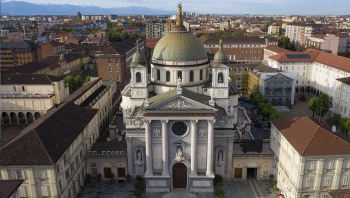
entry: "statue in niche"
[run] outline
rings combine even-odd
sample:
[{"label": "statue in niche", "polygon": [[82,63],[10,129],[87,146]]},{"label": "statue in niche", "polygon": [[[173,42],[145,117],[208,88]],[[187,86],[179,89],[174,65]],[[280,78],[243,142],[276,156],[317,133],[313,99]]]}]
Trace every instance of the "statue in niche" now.
[{"label": "statue in niche", "polygon": [[233,116],[234,114],[234,109],[232,105],[230,108],[230,116]]},{"label": "statue in niche", "polygon": [[182,81],[180,77],[177,79],[177,89],[181,89],[181,83]]},{"label": "statue in niche", "polygon": [[176,155],[175,160],[180,161],[184,160],[183,153],[183,152],[179,146],[176,153]]},{"label": "statue in niche", "polygon": [[223,152],[221,149],[218,153],[218,163],[217,161],[218,166],[221,166],[225,164],[223,160]]},{"label": "statue in niche", "polygon": [[140,165],[144,164],[144,162],[142,160],[142,155],[141,151],[138,150],[136,153],[136,160],[135,164]]}]

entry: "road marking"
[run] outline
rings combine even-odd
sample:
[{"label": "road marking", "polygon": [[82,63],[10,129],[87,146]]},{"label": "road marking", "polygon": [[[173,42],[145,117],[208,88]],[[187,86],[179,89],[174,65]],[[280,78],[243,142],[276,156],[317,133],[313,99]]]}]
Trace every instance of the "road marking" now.
[{"label": "road marking", "polygon": [[258,198],[258,196],[254,188],[254,186],[251,181],[252,180],[248,180],[249,183],[253,191],[256,198]]},{"label": "road marking", "polygon": [[256,181],[257,180],[253,180],[253,182],[257,188],[257,189],[259,192],[261,197],[263,198],[263,195]]}]

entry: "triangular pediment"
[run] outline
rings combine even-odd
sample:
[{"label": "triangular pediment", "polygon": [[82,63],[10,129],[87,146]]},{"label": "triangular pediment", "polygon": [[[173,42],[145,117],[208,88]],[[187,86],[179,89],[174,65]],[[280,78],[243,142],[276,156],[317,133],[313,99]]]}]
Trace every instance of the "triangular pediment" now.
[{"label": "triangular pediment", "polygon": [[166,111],[197,111],[195,110],[202,111],[216,111],[217,109],[212,107],[188,98],[181,95],[177,95],[170,98],[158,101],[149,106],[145,107],[144,110],[149,111],[147,110]]}]

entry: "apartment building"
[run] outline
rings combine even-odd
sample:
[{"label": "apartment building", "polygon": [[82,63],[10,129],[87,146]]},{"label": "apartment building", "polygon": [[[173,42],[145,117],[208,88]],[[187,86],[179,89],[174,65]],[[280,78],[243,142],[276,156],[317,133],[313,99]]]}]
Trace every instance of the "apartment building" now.
[{"label": "apartment building", "polygon": [[163,37],[165,33],[171,31],[171,21],[169,20],[156,20],[148,23],[146,23],[146,38],[159,38]]},{"label": "apartment building", "polygon": [[116,89],[115,82],[109,81],[103,83],[101,77],[97,79],[93,79],[67,98],[64,103],[51,110],[36,121],[31,125],[22,130],[20,135],[16,137],[0,148],[3,150],[0,156],[0,170],[1,174],[4,179],[23,179],[24,181],[19,190],[21,197],[62,197],[73,198],[80,190],[80,186],[84,185],[84,180],[86,173],[86,167],[84,155],[88,152],[101,133],[101,119],[105,120],[109,119],[112,100]]},{"label": "apartment building", "polygon": [[274,34],[281,35],[282,31],[282,29],[280,25],[276,23],[274,23],[268,27],[268,34]]},{"label": "apartment building", "polygon": [[[105,80],[113,80],[117,81],[117,89],[122,90],[126,84],[127,85],[130,78],[130,71],[129,67],[134,54],[136,51],[136,41],[138,40],[138,36],[134,37],[107,48],[98,54],[97,55],[98,73],[101,78]],[[144,53],[144,40],[139,40],[140,49],[141,53]]]},{"label": "apartment building", "polygon": [[58,56],[49,56],[42,60],[41,62],[45,62],[50,63],[54,62],[60,65],[60,72],[59,76],[67,75],[68,74],[73,76],[77,75],[81,71],[82,67],[86,65],[91,59],[90,57],[84,54],[80,53],[72,53],[74,52],[67,54],[62,54]]},{"label": "apartment building", "polygon": [[49,56],[57,56],[65,53],[65,43],[63,43],[56,41],[53,40],[49,42],[39,42],[40,49],[39,47],[38,52],[38,61],[40,61],[44,59]]},{"label": "apartment building", "polygon": [[42,74],[5,74],[1,76],[1,101],[2,119],[3,123],[16,124],[32,123],[56,105],[61,103],[65,98],[69,96],[69,88],[65,85],[63,77],[59,77]]},{"label": "apartment building", "polygon": [[305,48],[311,48],[323,50],[329,52],[336,55],[340,52],[345,52],[348,48],[349,47],[350,49],[350,35],[346,36],[342,36],[331,34],[323,34],[321,35],[316,35],[312,37],[307,38],[305,44]]},{"label": "apartment building", "polygon": [[97,20],[104,20],[104,16],[102,15],[82,15],[82,19],[83,21],[90,20],[96,21]]},{"label": "apartment building", "polygon": [[[266,38],[250,37],[223,37],[222,40],[223,46],[223,50],[227,57],[231,61],[258,61],[263,60],[264,48],[271,46],[278,46],[278,39],[273,37],[265,39]],[[219,39],[221,38],[216,37],[212,37],[203,42],[208,54],[214,55],[219,49]],[[209,59],[213,57],[209,55]]]},{"label": "apartment building", "polygon": [[332,129],[323,123],[319,123],[317,119],[304,117],[298,118],[274,120],[271,122],[270,147],[275,154],[276,162],[275,176],[277,179],[277,185],[284,197],[299,198],[312,198],[329,197],[328,191],[342,189],[349,189],[350,185],[350,143],[338,136],[336,132],[332,132]]},{"label": "apartment building", "polygon": [[291,41],[295,46],[296,48],[301,49],[305,49],[305,47],[306,39],[315,35],[319,34],[323,34],[323,25],[319,24],[310,24],[294,23],[290,23],[292,24],[287,24],[286,27],[285,36],[289,37]]},{"label": "apartment building", "polygon": [[4,70],[24,64],[38,60],[37,51],[37,45],[34,43],[27,41],[24,41],[20,42],[1,42],[1,70]]}]

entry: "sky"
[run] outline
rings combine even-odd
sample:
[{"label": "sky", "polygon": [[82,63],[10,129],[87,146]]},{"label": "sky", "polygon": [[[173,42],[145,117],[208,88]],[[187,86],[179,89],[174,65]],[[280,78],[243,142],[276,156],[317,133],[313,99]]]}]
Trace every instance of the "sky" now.
[{"label": "sky", "polygon": [[[269,15],[276,14],[292,15],[296,14],[305,15],[339,15],[350,14],[350,0],[185,0],[182,1],[183,7],[183,11],[190,12],[197,12],[201,14],[209,13],[212,14],[265,14]],[[162,10],[177,10],[176,5],[180,0],[98,0],[100,1],[92,0],[53,0],[49,3],[55,3],[55,1],[59,4],[92,5],[102,7],[123,7],[136,6],[152,8]],[[22,0],[31,3],[47,4],[49,0]]]}]

